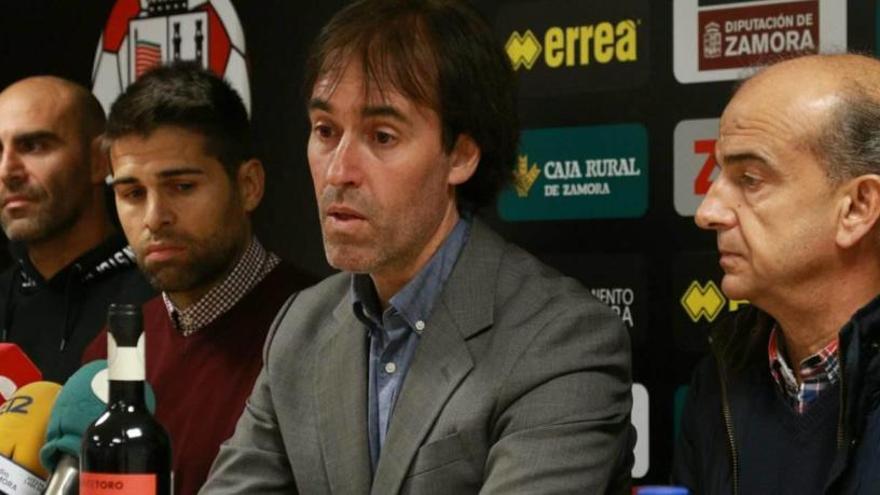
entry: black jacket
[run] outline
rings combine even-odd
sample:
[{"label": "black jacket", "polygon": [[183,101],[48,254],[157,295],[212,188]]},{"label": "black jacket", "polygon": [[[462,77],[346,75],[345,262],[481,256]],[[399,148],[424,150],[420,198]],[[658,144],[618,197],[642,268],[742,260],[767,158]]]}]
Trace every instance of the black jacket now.
[{"label": "black jacket", "polygon": [[0,339],[20,346],[42,371],[44,380],[62,383],[80,367],[82,352],[105,324],[107,309],[110,303],[119,302],[140,304],[156,294],[138,270],[132,252],[122,235],[115,235],[75,260],[48,280],[44,279],[30,262],[24,247],[16,243],[9,244],[14,263],[0,275]]},{"label": "black jacket", "polygon": [[[753,430],[756,422],[773,420],[755,415],[753,405],[760,393],[759,380],[770,380],[766,345],[773,322],[769,315],[755,308],[749,308],[719,327],[712,336],[712,354],[696,370],[683,415],[681,433],[676,445],[673,479],[676,483],[687,486],[696,494],[748,494],[741,487],[741,479],[754,473],[743,472],[742,465],[749,457],[768,453],[744,449],[743,445],[760,445],[744,431]],[[880,395],[880,296],[857,312],[839,333],[842,376],[836,400],[836,432],[825,432],[831,438],[828,471],[812,493],[821,494],[880,494]]]}]

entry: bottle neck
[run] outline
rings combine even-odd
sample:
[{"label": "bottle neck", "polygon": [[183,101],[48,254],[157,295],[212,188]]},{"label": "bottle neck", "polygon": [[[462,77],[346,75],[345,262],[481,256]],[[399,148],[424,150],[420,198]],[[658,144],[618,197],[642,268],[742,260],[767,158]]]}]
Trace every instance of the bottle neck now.
[{"label": "bottle neck", "polygon": [[112,341],[108,347],[108,368],[109,380],[126,381],[145,381],[145,357],[142,347],[117,346]]},{"label": "bottle neck", "polygon": [[110,405],[121,403],[126,405],[144,409],[146,408],[145,395],[145,381],[123,381],[110,379],[109,384],[109,393]]},{"label": "bottle neck", "polygon": [[110,404],[122,402],[128,405],[144,407],[145,403],[144,395],[145,389],[145,364],[143,347],[116,346],[108,363],[109,393]]}]

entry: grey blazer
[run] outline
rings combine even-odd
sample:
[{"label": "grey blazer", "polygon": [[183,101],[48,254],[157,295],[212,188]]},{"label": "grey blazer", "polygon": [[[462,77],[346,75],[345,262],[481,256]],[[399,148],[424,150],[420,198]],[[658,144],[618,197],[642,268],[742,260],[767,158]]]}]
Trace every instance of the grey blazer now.
[{"label": "grey blazer", "polygon": [[367,332],[354,315],[349,295],[350,274],[336,274],[288,301],[279,314],[268,337],[263,368],[233,436],[221,448],[202,494],[374,494],[563,493],[596,494],[624,491],[629,482],[632,441],[630,433],[631,379],[629,337],[618,317],[573,280],[559,275],[520,249],[505,242],[479,221],[475,221],[468,241],[429,318],[399,395],[375,474],[371,474],[367,429]]}]

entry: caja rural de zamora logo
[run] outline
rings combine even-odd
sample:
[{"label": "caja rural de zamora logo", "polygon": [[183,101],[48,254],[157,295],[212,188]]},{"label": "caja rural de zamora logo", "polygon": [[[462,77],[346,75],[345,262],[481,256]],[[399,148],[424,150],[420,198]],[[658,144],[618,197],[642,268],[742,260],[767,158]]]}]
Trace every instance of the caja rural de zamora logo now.
[{"label": "caja rural de zamora logo", "polygon": [[503,219],[510,221],[552,219],[597,218],[621,218],[642,216],[647,208],[648,185],[647,130],[639,123],[602,126],[539,129],[523,131],[520,152],[512,171],[512,187],[502,192],[499,198],[499,211]]},{"label": "caja rural de zamora logo", "polygon": [[528,197],[532,187],[539,176],[541,172],[537,165],[533,163],[529,166],[528,155],[519,155],[516,168],[513,173],[514,186],[518,197],[523,198]]},{"label": "caja rural de zamora logo", "polygon": [[244,34],[231,0],[117,0],[110,14],[100,39],[92,73],[93,91],[106,110],[125,88],[153,66],[174,61],[193,61],[212,71],[229,82],[242,97],[246,107],[250,112],[250,88],[246,63]]}]

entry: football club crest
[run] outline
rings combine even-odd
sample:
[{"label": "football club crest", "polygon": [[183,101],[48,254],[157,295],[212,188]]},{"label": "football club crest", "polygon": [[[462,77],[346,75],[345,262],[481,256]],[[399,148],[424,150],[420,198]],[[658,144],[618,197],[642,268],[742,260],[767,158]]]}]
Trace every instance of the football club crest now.
[{"label": "football club crest", "polygon": [[245,40],[239,19],[230,0],[117,0],[111,12],[99,41],[92,72],[93,92],[106,111],[124,89],[153,66],[176,61],[195,61],[228,81],[242,97],[246,108],[250,112],[250,89],[245,54]]}]

